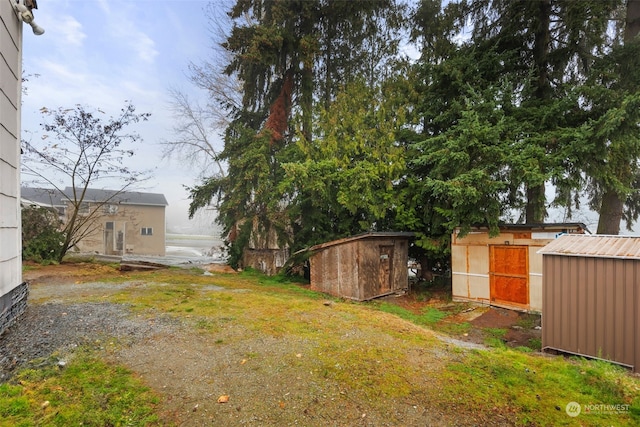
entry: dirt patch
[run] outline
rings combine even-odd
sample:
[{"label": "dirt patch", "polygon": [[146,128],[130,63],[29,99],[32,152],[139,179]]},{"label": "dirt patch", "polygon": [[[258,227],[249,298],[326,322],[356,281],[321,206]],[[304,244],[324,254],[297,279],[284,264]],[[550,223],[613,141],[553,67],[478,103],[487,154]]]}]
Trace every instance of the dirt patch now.
[{"label": "dirt patch", "polygon": [[527,347],[536,351],[540,348],[541,334],[541,318],[539,314],[521,312],[497,307],[468,303],[460,303],[452,302],[450,287],[441,285],[432,286],[424,285],[414,286],[410,291],[403,295],[385,297],[384,301],[398,305],[416,314],[422,313],[426,309],[431,308],[441,311],[444,315],[442,320],[432,325],[433,329],[445,332],[453,338],[460,341],[483,345],[495,338],[510,347]]}]

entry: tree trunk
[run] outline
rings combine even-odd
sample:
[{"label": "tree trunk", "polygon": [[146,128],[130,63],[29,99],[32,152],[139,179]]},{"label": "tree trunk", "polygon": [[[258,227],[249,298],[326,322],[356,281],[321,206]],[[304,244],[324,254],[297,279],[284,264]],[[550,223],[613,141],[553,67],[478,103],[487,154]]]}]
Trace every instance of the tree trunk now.
[{"label": "tree trunk", "polygon": [[[624,202],[616,191],[610,188],[605,191],[599,212],[600,213],[597,230],[597,234],[619,235],[620,225],[623,216]],[[640,0],[627,0],[624,39],[625,44],[632,42],[640,32]],[[623,75],[619,78],[624,79],[627,77]]]},{"label": "tree trunk", "polygon": [[[537,3],[538,21],[538,25],[534,32],[535,37],[533,49],[533,56],[535,64],[537,77],[536,86],[534,97],[538,100],[544,102],[551,98],[551,87],[549,81],[549,65],[548,60],[551,36],[550,31],[552,9],[550,0],[542,0]],[[545,184],[527,187],[527,202],[525,210],[526,223],[543,223],[546,216],[546,203]]]},{"label": "tree trunk", "polygon": [[610,189],[604,194],[600,209],[600,213],[597,230],[596,234],[618,235],[619,233],[624,203],[616,192]]},{"label": "tree trunk", "polygon": [[544,185],[527,187],[527,203],[525,209],[525,220],[527,224],[543,223],[546,216],[546,202],[545,187]]}]

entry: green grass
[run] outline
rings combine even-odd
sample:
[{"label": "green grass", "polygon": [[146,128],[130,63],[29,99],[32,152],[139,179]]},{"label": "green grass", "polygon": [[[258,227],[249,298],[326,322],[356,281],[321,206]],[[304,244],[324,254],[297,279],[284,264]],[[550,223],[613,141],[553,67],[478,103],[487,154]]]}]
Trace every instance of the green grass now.
[{"label": "green grass", "polygon": [[407,320],[417,325],[434,325],[446,317],[448,314],[432,307],[426,307],[418,314],[397,305],[385,302],[382,302],[375,305],[379,310],[388,313],[393,314],[405,320]]},{"label": "green grass", "polygon": [[[640,425],[640,382],[622,369],[604,362],[543,356],[526,352],[526,348],[511,350],[501,345],[506,329],[485,329],[487,339],[496,340],[497,349],[474,351],[444,345],[429,331],[448,328],[455,334],[471,329],[468,323],[447,323],[447,316],[458,310],[454,307],[439,310],[432,307],[416,313],[386,302],[356,303],[329,298],[285,277],[266,277],[254,271],[206,276],[191,270],[168,269],[154,272],[136,272],[116,276],[112,281],[143,281],[146,286],[134,286],[106,296],[99,294],[96,299],[127,304],[140,316],[152,316],[165,313],[182,320],[219,346],[238,345],[241,349],[245,340],[273,337],[301,342],[303,358],[292,356],[287,365],[294,365],[307,375],[310,388],[325,381],[336,383],[349,399],[350,405],[374,407],[383,413],[390,401],[417,402],[421,405],[435,405],[445,414],[470,414],[481,425],[499,421],[523,426],[602,425]],[[82,350],[61,370],[51,367],[24,371],[9,384],[0,385],[0,426],[39,425],[158,425],[159,399],[128,370],[101,362],[100,353]],[[573,401],[583,404],[629,404],[629,411],[619,414],[581,414],[577,420],[567,416],[564,406]],[[281,366],[282,360],[270,360],[268,354],[247,352],[245,358],[260,361],[260,366]],[[326,298],[335,302],[329,306],[322,304]],[[40,404],[50,401],[44,410]],[[232,333],[234,327],[242,333]]]},{"label": "green grass", "polygon": [[37,369],[24,369],[10,383],[0,384],[0,426],[60,426],[81,425],[104,426],[148,426],[161,425],[156,414],[157,406],[161,400],[156,394],[146,387],[129,371],[121,367],[104,363],[99,355],[88,349],[77,350],[75,355],[65,368],[58,368],[54,363],[44,363],[45,366]]},{"label": "green grass", "polygon": [[[468,354],[464,361],[450,364],[439,374],[441,380],[448,385],[441,390],[443,399],[464,405],[467,409],[481,413],[510,414],[514,417],[517,425],[559,426],[564,425],[640,425],[640,395],[637,380],[632,379],[623,368],[601,361],[589,361],[577,358],[566,360],[562,357],[550,358],[536,356],[505,349],[497,349],[492,351],[475,351]],[[582,405],[599,404],[613,404],[630,405],[629,410],[619,414],[584,413],[576,420],[567,416],[565,409],[568,402],[576,402]]]}]

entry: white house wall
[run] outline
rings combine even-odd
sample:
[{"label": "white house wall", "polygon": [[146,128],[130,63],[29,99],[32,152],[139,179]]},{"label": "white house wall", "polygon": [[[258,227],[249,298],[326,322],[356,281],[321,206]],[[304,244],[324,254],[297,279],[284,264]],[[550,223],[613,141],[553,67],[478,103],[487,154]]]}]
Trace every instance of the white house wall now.
[{"label": "white house wall", "polygon": [[21,240],[19,195],[20,183],[20,124],[21,78],[22,73],[21,64],[22,26],[13,10],[11,0],[0,0],[0,334],[23,311],[26,304],[26,284],[22,284],[21,261]]}]

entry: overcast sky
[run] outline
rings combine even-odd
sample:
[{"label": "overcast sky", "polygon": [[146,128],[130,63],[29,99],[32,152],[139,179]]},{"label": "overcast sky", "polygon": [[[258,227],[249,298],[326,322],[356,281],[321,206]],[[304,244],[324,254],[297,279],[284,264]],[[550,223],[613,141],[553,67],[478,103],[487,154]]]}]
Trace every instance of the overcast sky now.
[{"label": "overcast sky", "polygon": [[[134,128],[144,141],[136,150],[133,163],[141,169],[155,168],[154,178],[144,185],[145,191],[163,193],[168,200],[167,221],[168,229],[189,231],[196,225],[202,232],[202,226],[212,222],[210,217],[188,222],[187,217],[188,195],[182,185],[192,185],[198,181],[198,171],[176,159],[170,161],[162,160],[160,140],[170,137],[173,121],[169,107],[168,88],[177,88],[206,102],[206,94],[199,93],[187,79],[189,61],[199,63],[211,56],[211,39],[204,10],[209,1],[185,0],[40,0],[34,13],[36,22],[46,31],[43,36],[35,36],[27,24],[24,29],[23,52],[23,69],[29,80],[26,84],[27,94],[23,98],[22,121],[23,139],[41,133],[41,107],[55,109],[59,107],[72,108],[77,104],[103,110],[110,116],[116,116],[127,100],[131,101],[138,113],[148,112],[152,114],[149,121]],[[223,7],[223,2],[213,1],[216,6]]]}]

